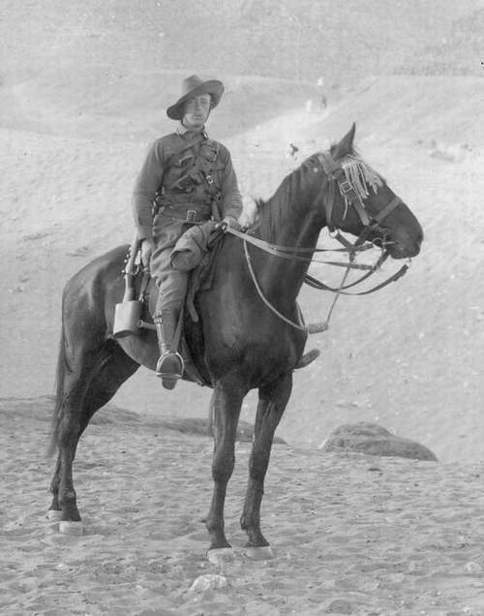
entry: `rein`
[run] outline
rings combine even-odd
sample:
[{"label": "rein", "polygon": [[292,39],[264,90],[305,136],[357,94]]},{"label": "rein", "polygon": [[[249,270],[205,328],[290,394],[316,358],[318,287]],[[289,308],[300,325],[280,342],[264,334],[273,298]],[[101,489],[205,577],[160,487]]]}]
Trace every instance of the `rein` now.
[{"label": "rein", "polygon": [[[329,321],[339,295],[366,295],[381,289],[402,277],[408,269],[408,264],[403,265],[399,270],[383,282],[368,290],[357,292],[346,291],[355,286],[371,276],[389,256],[388,250],[384,249],[374,265],[353,263],[356,253],[367,250],[373,246],[368,240],[370,233],[401,203],[401,199],[396,196],[375,216],[370,218],[364,206],[363,200],[351,181],[347,180],[344,168],[331,157],[332,156],[320,153],[318,159],[328,178],[329,198],[323,201],[326,215],[326,223],[334,238],[342,244],[342,248],[336,249],[288,247],[274,244],[228,227],[225,230],[243,241],[245,257],[252,280],[260,298],[267,307],[282,320],[293,327],[311,334],[326,331],[329,327]],[[325,321],[307,326],[301,322],[297,323],[286,317],[274,307],[264,294],[256,277],[248,247],[248,242],[267,253],[281,258],[311,263],[316,262],[346,268],[339,288],[332,287],[308,274],[304,275],[304,282],[314,289],[336,293]],[[345,201],[345,217],[349,205],[355,209],[363,225],[363,230],[353,244],[344,237],[332,222],[332,217],[335,201],[335,183]],[[349,259],[347,263],[315,259],[312,254],[325,252],[348,253]],[[366,270],[365,274],[352,283],[345,285],[346,279],[351,269]],[[311,256],[303,256],[306,252]]]},{"label": "rein", "polygon": [[[227,231],[245,242],[256,246],[265,252],[291,261],[312,262],[332,265],[334,266],[347,268],[348,267],[361,270],[367,270],[374,271],[374,266],[363,264],[349,263],[351,264],[334,261],[321,260],[294,254],[300,251],[305,252],[348,252],[349,248],[333,249],[307,249],[294,247],[290,248],[269,243],[264,240],[251,236],[246,233],[238,231],[229,227]],[[357,252],[367,250],[373,246],[366,244],[357,248]]]}]

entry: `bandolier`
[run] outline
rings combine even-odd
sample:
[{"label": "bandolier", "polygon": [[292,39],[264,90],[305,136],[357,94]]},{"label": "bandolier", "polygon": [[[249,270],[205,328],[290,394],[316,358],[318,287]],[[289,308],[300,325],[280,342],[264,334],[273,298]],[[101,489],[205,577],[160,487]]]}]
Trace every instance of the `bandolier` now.
[{"label": "bandolier", "polygon": [[220,144],[208,138],[202,138],[201,142],[187,145],[179,152],[171,156],[168,162],[163,183],[155,197],[153,213],[154,217],[161,213],[175,221],[193,224],[204,222],[210,219],[217,221],[221,220],[221,215],[218,204],[222,195],[220,188],[216,184],[214,176],[215,164],[219,154]]}]

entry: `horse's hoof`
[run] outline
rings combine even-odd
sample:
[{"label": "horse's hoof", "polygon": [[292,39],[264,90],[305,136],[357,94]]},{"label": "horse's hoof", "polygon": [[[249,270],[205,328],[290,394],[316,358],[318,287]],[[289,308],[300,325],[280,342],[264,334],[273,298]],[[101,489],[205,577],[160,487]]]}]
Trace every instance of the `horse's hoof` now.
[{"label": "horse's hoof", "polygon": [[59,524],[59,532],[63,534],[74,536],[81,536],[83,533],[83,526],[82,521],[66,521],[62,520]]},{"label": "horse's hoof", "polygon": [[209,561],[213,564],[218,565],[222,565],[225,563],[233,561],[235,556],[232,548],[228,547],[229,548],[219,548],[209,549],[207,553],[207,557]]},{"label": "horse's hoof", "polygon": [[56,522],[61,521],[62,515],[62,511],[60,510],[55,510],[51,509],[47,511],[47,516],[50,521],[52,521]]},{"label": "horse's hoof", "polygon": [[252,560],[256,560],[260,561],[265,560],[269,560],[274,558],[274,552],[270,546],[264,546],[258,547],[248,546],[244,548],[245,555]]}]

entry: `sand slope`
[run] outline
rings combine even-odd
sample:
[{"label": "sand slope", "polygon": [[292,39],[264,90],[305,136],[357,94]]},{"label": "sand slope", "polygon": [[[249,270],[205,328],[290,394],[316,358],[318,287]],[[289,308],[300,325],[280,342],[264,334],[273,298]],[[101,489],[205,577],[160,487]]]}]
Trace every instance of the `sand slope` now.
[{"label": "sand slope", "polygon": [[[368,80],[324,111],[304,106],[259,125],[252,115],[252,127],[225,140],[232,152],[246,203],[249,207],[253,196],[270,196],[287,172],[302,161],[304,156],[326,146],[345,132],[354,119],[358,122],[357,142],[365,158],[380,171],[420,218],[426,234],[423,250],[404,279],[377,294],[363,298],[340,299],[330,331],[311,342],[323,350],[321,359],[297,375],[294,393],[279,434],[294,443],[318,446],[335,426],[346,421],[378,421],[391,430],[424,443],[443,460],[479,460],[483,433],[480,404],[483,394],[479,368],[483,361],[483,292],[479,280],[483,256],[480,197],[484,190],[482,175],[482,125],[473,121],[470,111],[483,97],[483,81],[475,78],[401,78]],[[52,392],[60,321],[60,293],[66,279],[96,255],[131,238],[130,191],[148,141],[141,134],[133,140],[114,138],[104,118],[91,113],[86,121],[87,135],[82,137],[83,125],[72,117],[66,119],[81,135],[36,129],[0,128],[3,144],[0,155],[3,171],[0,204],[3,225],[0,270],[5,290],[0,305],[3,326],[0,335],[3,352],[1,395],[40,395]],[[185,384],[167,397],[152,374],[141,371],[121,391],[116,401],[140,413],[205,414],[210,392]],[[308,321],[324,319],[331,297],[305,289],[300,300]],[[446,114],[433,114],[431,100],[438,90],[440,100],[449,100]],[[314,269],[323,279],[336,282],[333,271]],[[249,397],[243,416],[250,419],[255,400]],[[290,142],[300,147],[297,158],[288,156]],[[23,99],[17,91],[12,113]],[[383,274],[390,274],[398,264],[388,264]],[[6,86],[5,101],[16,92]],[[455,97],[455,91],[465,92],[465,97]]]}]

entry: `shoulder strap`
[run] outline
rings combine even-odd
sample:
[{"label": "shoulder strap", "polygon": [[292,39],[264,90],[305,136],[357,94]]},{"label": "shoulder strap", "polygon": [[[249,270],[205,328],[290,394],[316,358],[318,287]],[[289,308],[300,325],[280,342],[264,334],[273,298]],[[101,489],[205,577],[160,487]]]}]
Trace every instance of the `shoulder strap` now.
[{"label": "shoulder strap", "polygon": [[197,136],[197,138],[189,142],[182,147],[171,155],[167,160],[165,164],[167,170],[176,165],[180,165],[183,161],[188,159],[192,157],[193,153],[188,152],[193,148],[200,143],[200,136]]}]

